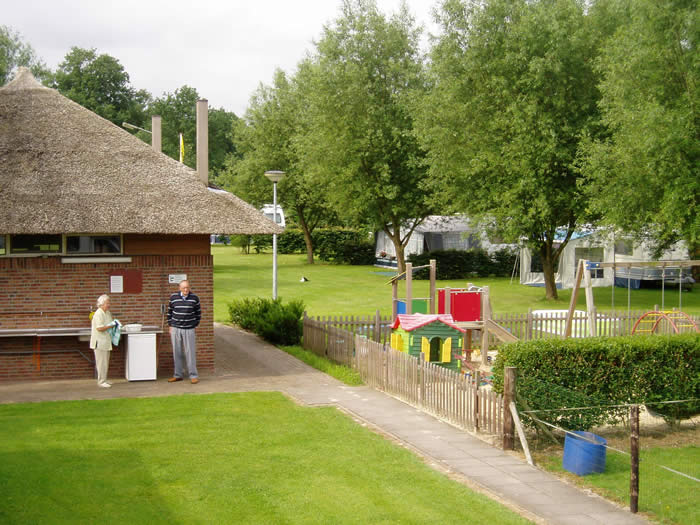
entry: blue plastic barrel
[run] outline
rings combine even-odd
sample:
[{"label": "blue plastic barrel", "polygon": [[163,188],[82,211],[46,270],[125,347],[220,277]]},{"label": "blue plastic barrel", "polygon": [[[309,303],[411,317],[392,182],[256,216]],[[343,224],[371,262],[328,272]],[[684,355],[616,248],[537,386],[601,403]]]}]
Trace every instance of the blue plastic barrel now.
[{"label": "blue plastic barrel", "polygon": [[568,471],[581,476],[593,473],[601,473],[605,471],[606,455],[606,447],[607,441],[601,437],[589,432],[577,431],[572,434],[567,433],[565,439],[563,459],[563,468]]}]

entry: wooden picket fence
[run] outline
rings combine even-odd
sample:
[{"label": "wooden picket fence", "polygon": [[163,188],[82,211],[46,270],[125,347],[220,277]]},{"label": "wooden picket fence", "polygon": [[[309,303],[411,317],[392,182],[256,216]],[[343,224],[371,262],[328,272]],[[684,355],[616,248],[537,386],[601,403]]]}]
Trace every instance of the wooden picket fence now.
[{"label": "wooden picket fence", "polygon": [[[526,340],[549,338],[561,338],[565,332],[566,318],[566,312],[560,312],[541,314],[535,314],[531,311],[525,314],[493,314],[493,320],[521,340]],[[618,311],[601,313],[594,310],[593,314],[596,320],[597,336],[619,336],[630,335],[636,322],[647,311]],[[588,315],[584,312],[574,314],[572,318],[572,337],[587,337],[589,332]],[[700,324],[700,316],[691,316],[696,323]],[[498,344],[497,340],[492,336],[489,343]],[[661,325],[659,331],[663,331],[669,327]]]},{"label": "wooden picket fence", "polygon": [[388,345],[331,325],[324,320],[320,321],[305,317],[303,343],[305,348],[334,361],[356,369],[366,384],[386,392],[420,409],[437,416],[461,428],[489,433],[495,436],[503,436],[503,397],[487,387],[480,387],[478,375],[473,377],[450,370],[435,364],[427,363],[417,358],[393,349]]}]

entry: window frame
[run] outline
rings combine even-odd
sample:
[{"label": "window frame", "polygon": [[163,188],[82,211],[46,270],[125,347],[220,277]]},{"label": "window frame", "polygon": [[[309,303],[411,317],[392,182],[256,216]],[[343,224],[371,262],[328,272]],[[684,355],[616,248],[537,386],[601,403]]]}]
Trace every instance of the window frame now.
[{"label": "window frame", "polygon": [[[12,253],[12,238],[17,235],[49,235],[49,234],[0,234],[0,238],[4,239],[4,253],[0,253],[0,258],[22,258],[58,256],[65,257],[65,256],[74,257],[116,257],[124,255],[124,237],[122,233],[88,233],[52,234],[51,235],[61,235],[60,247],[59,251],[34,252],[24,253]],[[102,253],[98,252],[82,253],[68,252],[67,247],[68,237],[119,237],[119,253]]]}]

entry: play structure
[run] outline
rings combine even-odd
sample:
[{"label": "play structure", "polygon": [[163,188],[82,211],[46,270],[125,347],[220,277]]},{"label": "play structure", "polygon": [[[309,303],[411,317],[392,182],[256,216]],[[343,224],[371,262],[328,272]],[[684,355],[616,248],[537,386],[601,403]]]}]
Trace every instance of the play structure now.
[{"label": "play structure", "polygon": [[[700,328],[689,316],[682,311],[682,279],[678,278],[679,292],[679,301],[678,308],[670,310],[665,308],[666,269],[677,269],[679,276],[682,269],[700,266],[700,260],[676,261],[661,261],[593,262],[585,260],[580,260],[576,274],[576,279],[571,298],[566,320],[565,338],[571,336],[574,310],[582,282],[585,288],[588,323],[588,336],[596,337],[597,333],[597,322],[593,294],[591,274],[605,268],[612,268],[614,273],[617,268],[623,268],[627,270],[628,291],[627,296],[627,309],[629,314],[631,303],[631,276],[633,268],[655,267],[661,269],[662,280],[661,297],[661,308],[646,312],[636,322],[632,330],[631,334],[648,334],[646,335],[692,332],[700,332]],[[612,301],[614,306],[614,286],[612,286]]]},{"label": "play structure", "polygon": [[[406,263],[406,271],[393,277],[387,284],[392,284],[392,348],[416,355],[425,354],[425,361],[446,363],[447,353],[439,353],[437,349],[440,344],[444,345],[446,339],[450,337],[451,358],[448,365],[442,366],[459,367],[456,361],[461,359],[465,366],[471,368],[471,354],[476,351],[480,353],[482,366],[488,367],[489,334],[503,342],[517,341],[516,337],[491,319],[491,306],[488,287],[477,287],[470,284],[463,288],[448,288],[436,289],[436,261],[431,259],[428,265],[414,267],[411,263]],[[429,268],[429,298],[416,298],[412,297],[413,287],[413,272]],[[405,298],[398,298],[398,283],[402,280],[406,281]],[[480,348],[473,348],[473,342],[477,334],[481,340]],[[448,334],[449,330],[456,330],[459,332]]]},{"label": "play structure", "polygon": [[678,334],[686,332],[700,332],[700,330],[695,322],[685,313],[677,310],[667,311],[655,311],[645,312],[636,322],[632,330],[631,334],[658,334],[662,333],[669,334]]},{"label": "play structure", "polygon": [[419,358],[423,353],[423,359],[427,362],[436,363],[447,368],[457,370],[461,369],[463,339],[465,335],[465,330],[455,325],[453,317],[448,314],[439,315],[419,314],[399,314],[392,325],[391,347]]}]

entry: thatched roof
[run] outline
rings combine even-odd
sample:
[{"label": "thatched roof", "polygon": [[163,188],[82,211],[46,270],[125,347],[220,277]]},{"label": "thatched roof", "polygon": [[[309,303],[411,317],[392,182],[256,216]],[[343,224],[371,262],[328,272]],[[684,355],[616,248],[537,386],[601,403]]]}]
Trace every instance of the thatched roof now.
[{"label": "thatched roof", "polygon": [[0,89],[0,234],[81,233],[133,233],[196,234],[281,233],[281,229],[254,208],[234,195],[210,191],[203,185],[195,171],[158,152],[134,136],[58,93],[39,84],[27,69],[22,68],[12,81]]}]

